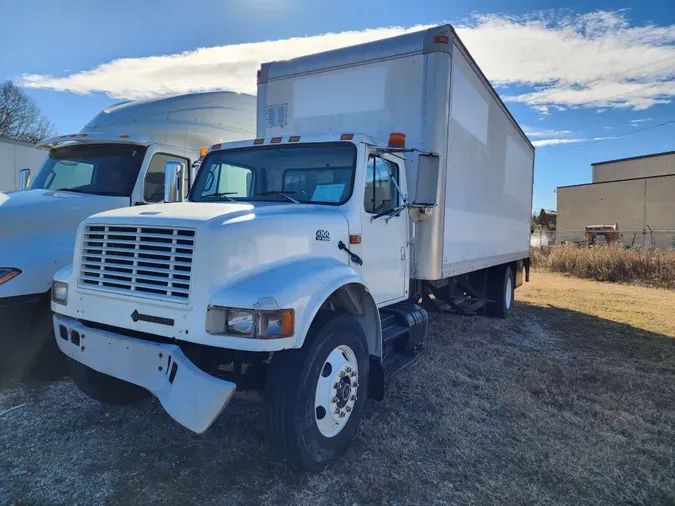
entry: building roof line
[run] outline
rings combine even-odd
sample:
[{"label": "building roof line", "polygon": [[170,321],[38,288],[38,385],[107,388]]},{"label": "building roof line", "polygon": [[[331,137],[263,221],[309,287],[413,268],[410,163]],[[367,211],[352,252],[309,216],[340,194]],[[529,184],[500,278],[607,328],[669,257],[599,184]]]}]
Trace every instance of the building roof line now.
[{"label": "building roof line", "polygon": [[649,154],[630,157],[598,162],[595,162],[591,164],[592,167],[596,166],[601,165],[619,162],[643,159],[674,154],[675,154],[675,151],[665,151],[667,152],[662,152]]}]

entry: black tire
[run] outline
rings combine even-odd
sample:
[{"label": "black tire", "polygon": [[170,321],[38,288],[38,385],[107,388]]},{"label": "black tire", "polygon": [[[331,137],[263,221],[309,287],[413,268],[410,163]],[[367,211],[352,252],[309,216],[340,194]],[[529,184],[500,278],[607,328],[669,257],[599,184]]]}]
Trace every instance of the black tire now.
[{"label": "black tire", "polygon": [[[488,285],[488,298],[493,301],[487,303],[485,312],[486,316],[498,318],[506,318],[510,311],[513,303],[515,290],[515,285],[512,268],[509,266],[500,266],[491,270],[489,274]],[[510,292],[507,297],[507,291]]]},{"label": "black tire", "polygon": [[[346,451],[355,435],[362,415],[368,391],[369,361],[366,338],[360,325],[353,317],[342,313],[326,312],[318,315],[312,325],[302,348],[295,350],[287,350],[275,353],[269,368],[265,385],[263,415],[267,436],[271,444],[301,469],[315,472],[323,469]],[[350,416],[342,430],[332,437],[323,436],[318,427],[315,416],[315,393],[319,376],[330,353],[341,345],[348,345],[354,353],[358,367],[358,394]]]},{"label": "black tire", "polygon": [[3,327],[0,331],[0,381],[9,384],[14,384],[27,379],[51,380],[60,378],[67,374],[68,367],[66,357],[59,349],[54,336],[52,319],[53,314],[50,308],[50,293],[39,295],[34,304],[25,304],[4,308],[1,316]]},{"label": "black tire", "polygon": [[94,400],[109,405],[125,405],[134,403],[150,396],[150,392],[136,385],[101,373],[81,363],[74,360],[70,360],[70,372],[74,382],[81,391]]}]

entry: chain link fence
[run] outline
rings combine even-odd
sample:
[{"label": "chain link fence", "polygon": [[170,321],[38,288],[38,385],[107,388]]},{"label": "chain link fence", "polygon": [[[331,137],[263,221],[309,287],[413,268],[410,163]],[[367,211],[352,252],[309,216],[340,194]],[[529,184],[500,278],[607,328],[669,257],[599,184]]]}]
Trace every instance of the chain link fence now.
[{"label": "chain link fence", "polygon": [[[675,230],[655,230],[647,229],[645,230],[619,230],[617,239],[611,242],[622,244],[627,247],[653,248],[666,249],[675,249]],[[594,240],[586,237],[584,229],[579,230],[558,230],[554,231],[544,230],[535,230],[531,236],[531,246],[537,248],[551,246],[564,243],[572,243],[585,245],[596,244],[605,244],[608,242],[606,237],[601,235],[597,235]]]}]

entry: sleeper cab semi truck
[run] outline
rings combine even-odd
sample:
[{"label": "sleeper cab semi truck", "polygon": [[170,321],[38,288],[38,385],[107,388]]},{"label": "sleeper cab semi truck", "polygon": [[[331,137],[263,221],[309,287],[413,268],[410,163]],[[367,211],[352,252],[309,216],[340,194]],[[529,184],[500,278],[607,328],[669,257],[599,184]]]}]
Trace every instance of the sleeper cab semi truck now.
[{"label": "sleeper cab semi truck", "polygon": [[164,197],[164,171],[167,160],[185,164],[182,187],[186,191],[195,174],[192,166],[200,157],[200,151],[213,143],[248,138],[255,134],[255,100],[254,96],[225,92],[194,94],[128,102],[111,106],[97,115],[78,134],[64,135],[43,141],[39,146],[49,154],[28,187],[29,171],[24,169],[21,179],[22,191],[0,193],[0,376],[14,375],[25,371],[42,352],[44,361],[38,360],[41,367],[53,358],[58,359],[61,355],[54,345],[51,309],[49,305],[49,291],[54,273],[72,262],[76,231],[81,221],[91,215],[105,210],[161,202]]},{"label": "sleeper cab semi truck", "polygon": [[[505,317],[528,267],[534,149],[449,25],[398,37],[262,66],[258,78],[257,139],[214,145],[204,159],[187,202],[115,210],[90,217],[79,228],[73,264],[55,274],[52,303],[56,339],[62,351],[72,359],[72,375],[80,390],[102,402],[125,403],[152,392],[175,420],[198,434],[208,429],[234,394],[262,393],[263,416],[270,439],[295,463],[308,470],[319,470],[344,452],[355,435],[367,397],[381,399],[386,379],[412,365],[427,339],[429,310],[440,310]],[[173,169],[166,172],[168,179],[181,172]]]}]

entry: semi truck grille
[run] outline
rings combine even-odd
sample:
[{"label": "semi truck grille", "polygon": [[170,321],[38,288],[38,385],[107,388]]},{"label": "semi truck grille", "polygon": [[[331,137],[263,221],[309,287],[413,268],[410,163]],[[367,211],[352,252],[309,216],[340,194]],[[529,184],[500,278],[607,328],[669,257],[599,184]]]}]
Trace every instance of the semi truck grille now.
[{"label": "semi truck grille", "polygon": [[84,232],[79,280],[80,286],[120,293],[128,293],[163,300],[186,303],[189,299],[195,231],[190,229],[101,225],[87,225]]}]

